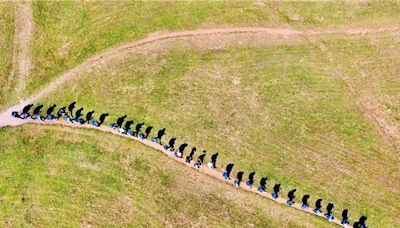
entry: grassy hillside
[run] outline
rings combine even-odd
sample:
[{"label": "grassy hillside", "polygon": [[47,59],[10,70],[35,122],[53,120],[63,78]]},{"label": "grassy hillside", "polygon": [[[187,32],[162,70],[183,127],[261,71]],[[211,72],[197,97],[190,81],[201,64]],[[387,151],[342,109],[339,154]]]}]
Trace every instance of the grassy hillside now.
[{"label": "grassy hillside", "polygon": [[[377,49],[385,51],[390,38],[366,37],[342,39],[338,37],[297,45],[281,45],[269,48],[236,48],[213,50],[189,49],[174,45],[167,50],[131,56],[125,63],[117,63],[79,76],[65,85],[62,91],[53,94],[43,102],[65,104],[75,99],[88,110],[93,109],[100,112],[109,111],[114,119],[118,115],[127,114],[129,118],[159,127],[166,127],[169,137],[175,136],[183,142],[220,153],[222,164],[234,161],[237,167],[247,172],[254,170],[283,184],[284,193],[295,186],[300,190],[299,194],[311,193],[313,201],[319,196],[335,203],[337,212],[348,207],[354,217],[368,213],[370,226],[389,227],[398,223],[395,212],[399,210],[400,173],[398,168],[399,156],[393,148],[382,139],[375,128],[365,117],[356,100],[362,84],[353,82],[350,89],[349,81],[357,80],[357,65],[350,65],[366,60],[381,63],[375,65],[375,74],[386,75],[381,82],[395,88],[397,84],[391,84],[399,65],[383,61],[381,55],[374,55]],[[336,61],[332,61],[327,52],[331,53]],[[370,45],[371,38],[378,46]],[[339,66],[342,73],[338,73]]]},{"label": "grassy hillside", "polygon": [[244,1],[236,2],[195,1],[191,2],[129,2],[95,2],[97,3],[34,1],[35,35],[33,49],[33,57],[35,68],[32,76],[28,82],[27,94],[37,90],[59,74],[75,66],[90,56],[100,51],[123,42],[131,41],[143,37],[147,34],[159,31],[189,29],[203,27],[248,25],[277,26],[289,26],[313,28],[322,28],[341,25],[374,26],[382,24],[393,25],[400,17],[400,7],[398,3],[386,1],[369,3],[350,3],[346,2],[324,3],[297,3],[293,2],[277,3],[268,3]]},{"label": "grassy hillside", "polygon": [[2,107],[12,95],[14,86],[11,74],[12,62],[13,46],[14,24],[14,7],[12,3],[1,2],[0,5],[0,52],[0,107]]},{"label": "grassy hillside", "polygon": [[[179,143],[186,142],[201,149],[220,152],[220,164],[235,162],[235,170],[254,171],[282,184],[284,193],[293,188],[298,188],[298,195],[311,194],[311,201],[323,197],[325,206],[329,201],[335,203],[336,217],[345,208],[350,209],[351,219],[367,213],[370,227],[399,227],[398,213],[400,209],[400,157],[398,151],[378,133],[378,129],[369,118],[364,104],[380,109],[389,123],[400,124],[400,63],[398,34],[375,36],[343,37],[339,35],[317,41],[306,37],[295,43],[268,47],[237,47],[214,49],[196,49],[182,44],[165,44],[159,52],[152,49],[128,57],[122,62],[115,62],[81,74],[41,102],[48,105],[54,102],[66,105],[74,99],[88,111],[111,112],[110,120],[125,113],[136,122],[143,121],[158,128],[166,126],[168,137],[176,136]],[[3,226],[93,225],[172,226],[287,226],[326,226],[327,222],[239,191],[183,167],[149,149],[126,140],[85,130],[79,131],[64,128],[28,126],[14,129],[0,129],[0,199],[2,203],[0,218]],[[33,6],[35,32],[32,54],[35,68],[27,82],[26,95],[37,91],[59,75],[100,51],[124,42],[140,39],[152,32],[214,27],[247,26],[293,27],[303,29],[326,29],[345,26],[384,27],[397,25],[400,15],[400,5],[396,2],[351,3],[343,2],[328,3],[190,2],[167,2],[163,3],[123,2],[62,2],[34,1]],[[12,58],[13,10],[12,3],[0,3],[0,48],[7,51],[0,52],[0,108],[10,102],[14,82],[9,78]],[[201,47],[207,47],[207,41]]]},{"label": "grassy hillside", "polygon": [[398,74],[400,70],[400,54],[398,51],[400,47],[400,42],[397,34],[388,35],[377,37],[371,36],[360,39],[347,40],[343,39],[339,39],[332,42],[324,43],[334,57],[333,63],[337,64],[336,77],[342,78],[354,91],[352,94],[354,100],[358,101],[367,100],[375,100],[388,116],[390,122],[400,124],[400,78]]},{"label": "grassy hillside", "polygon": [[328,223],[322,219],[277,204],[269,200],[237,190],[230,186],[203,175],[168,158],[160,153],[131,140],[90,130],[76,130],[68,128],[37,126],[25,126],[16,128],[0,129],[0,189],[1,195],[0,226],[141,226],[160,227],[171,226],[230,227],[234,226],[245,227],[328,227]]}]

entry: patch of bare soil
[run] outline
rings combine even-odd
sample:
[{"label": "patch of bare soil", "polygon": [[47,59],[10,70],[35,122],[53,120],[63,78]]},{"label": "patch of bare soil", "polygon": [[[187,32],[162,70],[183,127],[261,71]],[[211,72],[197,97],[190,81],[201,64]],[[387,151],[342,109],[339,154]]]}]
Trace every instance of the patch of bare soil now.
[{"label": "patch of bare soil", "polygon": [[16,94],[19,98],[25,88],[25,82],[30,73],[32,66],[30,51],[30,48],[34,30],[33,16],[32,11],[32,2],[28,1],[19,1],[16,3],[15,18],[14,48],[13,53],[13,62],[12,79],[16,81]]}]

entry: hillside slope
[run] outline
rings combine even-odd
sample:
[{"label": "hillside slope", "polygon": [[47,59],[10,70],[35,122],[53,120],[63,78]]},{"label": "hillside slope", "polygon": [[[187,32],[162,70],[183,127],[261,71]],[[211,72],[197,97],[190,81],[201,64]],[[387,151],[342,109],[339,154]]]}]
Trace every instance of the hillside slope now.
[{"label": "hillside slope", "polygon": [[397,2],[388,1],[365,3],[337,2],[333,3],[329,2],[310,3],[304,2],[275,2],[227,1],[159,2],[130,2],[126,1],[116,2],[64,2],[34,1],[33,6],[35,29],[35,34],[33,46],[33,63],[35,67],[27,83],[26,95],[36,92],[58,75],[79,64],[84,60],[97,53],[118,44],[142,38],[151,33],[199,28],[220,27],[245,26],[286,27],[325,29],[332,27],[367,27],[377,28],[381,26],[398,24],[400,16],[400,6]]},{"label": "hillside slope", "polygon": [[297,227],[325,227],[329,224],[320,218],[279,205],[269,200],[237,190],[230,186],[203,175],[168,158],[156,151],[130,140],[111,135],[90,130],[42,126],[25,126],[13,128],[0,128],[0,166],[2,171],[0,177],[1,206],[0,221],[2,226],[23,226],[27,225],[42,226],[85,226],[89,225],[102,226],[148,226],[152,227],[177,226],[201,226],[280,227],[284,226]]},{"label": "hillside slope", "polygon": [[[213,46],[207,49],[206,45],[198,47],[189,47],[181,42],[163,42],[160,49],[151,44],[150,48],[143,47],[123,57],[115,57],[118,61],[97,65],[78,75],[63,86],[63,90],[51,94],[41,101],[48,105],[52,103],[65,104],[75,99],[86,111],[93,110],[111,112],[111,121],[119,115],[128,114],[128,118],[158,127],[167,127],[169,137],[177,136],[179,144],[185,142],[208,150],[220,152],[223,164],[233,162],[244,171],[254,170],[268,176],[274,181],[282,183],[284,193],[293,188],[299,188],[299,194],[311,193],[314,201],[318,196],[335,203],[337,210],[349,208],[355,217],[365,213],[370,216],[372,225],[385,226],[396,223],[394,213],[398,208],[397,200],[400,182],[398,169],[399,155],[389,141],[380,135],[379,129],[367,116],[358,99],[365,94],[358,83],[349,83],[358,79],[353,65],[348,65],[350,58],[353,64],[366,60],[380,62],[382,68],[375,67],[376,75],[384,75],[390,84],[398,65],[384,62],[369,43],[369,37],[354,38],[333,38],[299,43],[265,47],[217,48]],[[373,38],[383,51],[387,50],[386,39]],[[350,46],[357,51],[342,56],[342,46]],[[331,62],[321,44],[327,46],[337,62]],[[337,66],[341,67],[342,74],[337,73]],[[388,119],[396,120],[388,115]]]}]

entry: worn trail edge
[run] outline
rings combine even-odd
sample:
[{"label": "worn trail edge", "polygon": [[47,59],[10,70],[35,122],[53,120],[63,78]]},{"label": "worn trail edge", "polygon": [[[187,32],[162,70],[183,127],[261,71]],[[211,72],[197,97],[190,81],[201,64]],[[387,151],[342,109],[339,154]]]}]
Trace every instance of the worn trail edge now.
[{"label": "worn trail edge", "polygon": [[[162,145],[150,141],[145,139],[142,139],[124,134],[119,133],[116,131],[106,126],[95,127],[91,125],[85,124],[83,125],[54,120],[52,121],[23,120],[19,120],[19,124],[51,125],[57,125],[65,127],[76,128],[80,128],[93,129],[109,133],[127,138],[132,139],[152,148],[158,151],[172,159],[188,167],[193,168],[194,162],[193,160],[190,164],[186,163],[183,159],[175,157],[173,152],[168,152],[164,149]],[[225,180],[222,174],[223,172],[217,169],[212,169],[203,164],[198,171],[219,180],[224,182],[233,186],[233,180]],[[286,206],[287,199],[280,197],[276,199],[273,199],[270,192],[265,192],[261,193],[257,191],[257,184],[253,188],[249,188],[245,185],[241,184],[239,188],[242,190],[250,192],[277,202]],[[313,212],[312,208],[302,209],[300,203],[294,203],[291,207],[317,216],[326,219],[323,214],[317,214]],[[331,223],[342,226],[339,220],[335,218]]]},{"label": "worn trail edge", "polygon": [[13,67],[11,75],[12,79],[16,81],[15,93],[17,97],[21,96],[23,91],[25,88],[25,83],[26,79],[29,75],[32,68],[32,64],[30,52],[31,48],[30,49],[34,30],[33,16],[32,9],[32,2],[28,1],[22,1],[16,3],[15,17],[15,29],[14,42],[13,59],[12,63]]},{"label": "worn trail edge", "polygon": [[[345,29],[339,30],[303,31],[291,29],[263,28],[264,27],[238,27],[234,28],[227,28],[205,29],[166,33],[158,33],[152,34],[142,40],[136,41],[111,48],[93,56],[74,68],[61,75],[51,83],[47,87],[23,101],[11,107],[0,115],[0,127],[9,126],[15,126],[25,124],[35,124],[58,125],[73,127],[95,129],[105,132],[108,132],[133,139],[138,141],[159,151],[177,161],[184,164],[188,165],[182,160],[174,157],[172,153],[166,153],[160,145],[133,137],[117,133],[106,127],[99,128],[88,125],[77,125],[64,122],[39,122],[31,120],[22,120],[11,117],[11,112],[21,110],[27,103],[32,103],[54,90],[75,75],[93,66],[98,61],[106,61],[121,54],[121,52],[137,47],[162,40],[187,37],[205,36],[242,33],[243,34],[248,33],[249,34],[254,33],[270,35],[278,35],[284,37],[294,36],[315,37],[321,37],[334,34],[355,35],[377,34],[386,33],[396,33],[400,31],[400,27],[396,27],[375,29]],[[222,172],[208,168],[203,165],[199,171],[220,180],[232,184],[232,181],[225,181],[222,177]],[[286,199],[282,198],[273,200],[270,193],[259,193],[255,188],[251,189],[241,186],[241,189],[246,190],[278,202],[282,204],[286,204]],[[300,208],[300,204],[295,203],[292,207],[318,216],[323,217],[323,215],[317,215],[310,209],[305,210]],[[23,71],[27,69],[26,76],[31,68],[27,67],[22,69]],[[336,218],[333,223],[339,225],[341,224]],[[26,62],[21,66],[30,66]],[[23,89],[23,85],[18,87]]]},{"label": "worn trail edge", "polygon": [[[28,103],[32,103],[60,86],[69,79],[80,72],[82,72],[91,67],[98,61],[112,61],[112,57],[119,56],[122,52],[144,45],[163,40],[190,37],[195,37],[230,34],[256,34],[275,35],[285,37],[295,36],[300,37],[308,37],[315,38],[327,36],[327,35],[342,34],[350,36],[371,34],[392,33],[396,33],[400,31],[400,26],[393,26],[393,27],[373,29],[364,29],[360,28],[329,30],[300,30],[285,28],[246,27],[215,28],[213,29],[202,29],[185,31],[162,33],[154,33],[143,39],[120,45],[106,50],[89,58],[81,64],[66,72],[61,75],[51,83],[47,87],[23,101],[10,108],[0,115],[0,127],[8,125],[15,126],[19,123],[8,118],[13,110],[20,110]],[[400,138],[398,134],[398,126],[389,123],[385,123],[385,126],[389,126],[393,129],[394,137],[392,133],[391,137],[396,139]],[[381,120],[385,120],[387,118],[382,117]]]}]

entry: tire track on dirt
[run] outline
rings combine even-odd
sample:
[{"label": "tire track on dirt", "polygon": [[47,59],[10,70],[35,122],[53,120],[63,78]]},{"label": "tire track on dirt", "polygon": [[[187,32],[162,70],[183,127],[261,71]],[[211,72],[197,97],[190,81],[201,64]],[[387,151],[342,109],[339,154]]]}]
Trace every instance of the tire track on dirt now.
[{"label": "tire track on dirt", "polygon": [[16,81],[15,94],[17,97],[21,97],[22,93],[25,88],[25,80],[29,75],[32,68],[31,53],[30,49],[33,36],[34,28],[32,8],[32,1],[19,1],[16,3],[15,18],[15,30],[14,39],[13,58],[12,65],[13,67],[10,79]]}]

